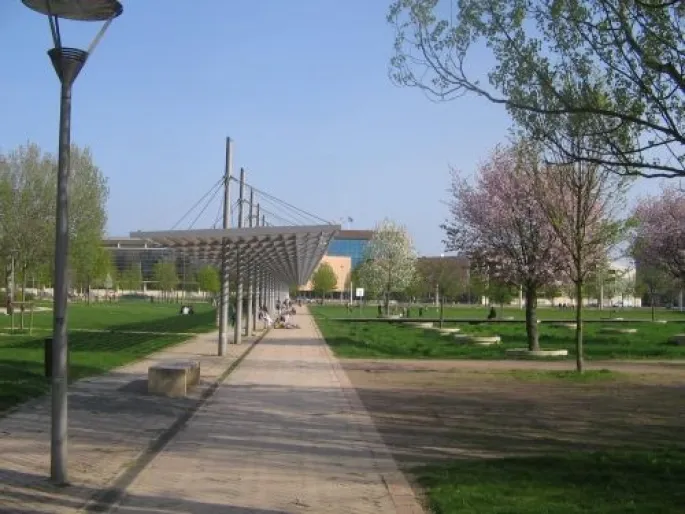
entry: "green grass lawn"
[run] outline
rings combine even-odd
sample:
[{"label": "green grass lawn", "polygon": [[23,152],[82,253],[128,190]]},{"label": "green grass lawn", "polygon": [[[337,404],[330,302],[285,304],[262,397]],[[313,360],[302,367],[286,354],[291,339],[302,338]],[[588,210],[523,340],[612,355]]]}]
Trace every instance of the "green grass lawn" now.
[{"label": "green grass lawn", "polygon": [[416,470],[419,482],[425,488],[431,509],[437,514],[463,513],[476,514],[651,514],[683,513],[685,506],[685,491],[682,486],[685,476],[685,450],[671,451],[588,453],[573,452],[558,456],[469,460],[457,460]]},{"label": "green grass lawn", "polygon": [[[195,305],[195,316],[178,316],[179,306],[174,304],[151,304],[140,302],[122,302],[113,304],[73,305],[69,307],[69,317],[70,381],[103,373],[111,369],[139,359],[149,354],[192,337],[191,333],[200,333],[214,330],[215,311],[205,304]],[[0,413],[21,402],[44,393],[49,389],[49,380],[44,377],[44,339],[50,336],[49,330],[52,325],[52,312],[34,313],[34,334],[11,334],[7,329],[10,319],[6,316],[0,317]],[[77,329],[105,330],[105,332],[82,332]],[[158,332],[153,334],[133,334],[129,331]],[[190,333],[184,336],[181,332]]]},{"label": "green grass lawn", "polygon": [[[647,308],[616,308],[600,310],[596,308],[586,308],[584,312],[584,318],[588,320],[615,318],[651,320],[651,310]],[[318,315],[330,317],[360,317],[377,318],[377,305],[366,305],[361,308],[355,307],[348,312],[346,306],[338,304],[330,304],[323,306],[311,306],[310,309],[316,311]],[[489,312],[489,307],[479,306],[457,306],[445,305],[444,310],[444,318],[482,319],[486,319]],[[541,307],[537,310],[539,320],[571,320],[575,318],[575,311],[570,308],[561,310],[557,308]],[[685,312],[660,308],[656,310],[656,318],[671,321],[680,321],[685,322]],[[503,317],[512,317],[518,320],[525,320],[525,311],[517,307],[507,306],[503,310],[496,306],[497,314],[503,313]],[[425,305],[423,317],[430,318],[439,318],[439,309],[433,305]],[[414,305],[410,307],[411,317],[419,317],[419,307]]]},{"label": "green grass lawn", "polygon": [[[453,337],[442,335],[436,331],[417,328],[398,323],[376,322],[348,322],[331,319],[347,311],[344,307],[325,307],[312,307],[312,311],[326,340],[338,356],[346,358],[500,359],[506,356],[505,349],[527,347],[524,323],[451,323],[444,326],[459,326],[463,334],[501,335],[503,344],[492,346],[477,346],[456,343]],[[602,323],[589,323],[584,325],[585,343],[585,356],[589,359],[640,359],[647,358],[678,359],[685,358],[685,347],[669,344],[670,337],[675,334],[685,332],[685,326],[681,323],[656,324],[649,322],[621,323],[621,327],[639,329],[636,334],[601,334]],[[541,348],[546,349],[569,349],[569,359],[575,356],[575,330],[542,323],[539,326]],[[554,319],[558,311],[551,309],[540,309],[541,318]],[[644,317],[646,309],[642,313],[627,310],[619,317],[630,318],[629,312],[638,317]],[[685,315],[668,312],[669,316],[685,320]],[[482,315],[485,309],[475,310]],[[665,317],[665,310],[659,316]]]}]

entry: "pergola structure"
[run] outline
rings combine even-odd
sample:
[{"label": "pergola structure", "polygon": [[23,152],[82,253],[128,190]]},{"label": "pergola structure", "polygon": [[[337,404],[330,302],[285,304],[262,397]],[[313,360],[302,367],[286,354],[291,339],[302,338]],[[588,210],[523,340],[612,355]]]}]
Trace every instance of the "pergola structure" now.
[{"label": "pergola structure", "polygon": [[276,283],[287,286],[305,284],[309,279],[324,255],[333,237],[341,228],[337,225],[316,225],[314,226],[266,226],[239,228],[183,230],[152,232],[134,232],[129,235],[133,238],[149,240],[166,248],[182,252],[192,258],[221,267],[223,257],[222,249],[225,240],[228,249],[227,256],[230,270],[246,279],[248,275],[256,271],[266,272]]},{"label": "pergola structure", "polygon": [[[243,283],[248,285],[246,334],[249,335],[256,305],[265,305],[272,310],[279,293],[287,291],[290,285],[301,285],[307,282],[325,254],[332,239],[341,227],[330,224],[326,225],[292,226],[265,226],[213,229],[179,230],[152,232],[131,232],[131,237],[150,241],[169,249],[181,252],[199,261],[218,266],[225,274],[234,272],[237,279],[237,297],[243,297]],[[235,343],[239,342],[242,332],[241,308],[237,308],[236,317]],[[219,354],[223,353],[220,333]],[[222,302],[226,302],[228,298],[222,298]]]}]

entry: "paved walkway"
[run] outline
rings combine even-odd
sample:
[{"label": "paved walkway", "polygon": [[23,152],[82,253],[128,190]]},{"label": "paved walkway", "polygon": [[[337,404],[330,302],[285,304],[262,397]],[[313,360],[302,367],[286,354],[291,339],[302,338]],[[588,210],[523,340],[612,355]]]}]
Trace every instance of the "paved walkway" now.
[{"label": "paved walkway", "polygon": [[306,312],[295,317],[300,330],[273,330],[265,337],[183,429],[128,487],[125,498],[116,511],[122,514],[162,513],[244,513],[248,514],[315,513],[374,514],[423,512],[380,437],[338,362],[322,339],[311,317]]},{"label": "paved walkway", "polygon": [[[49,485],[50,395],[27,403],[0,420],[0,513],[64,513],[79,511],[93,495],[120,481],[136,460],[186,413],[199,403],[201,397],[233,362],[249,348],[248,344],[229,345],[227,355],[221,358],[216,357],[217,333],[198,335],[187,342],[166,349],[143,360],[117,369],[106,375],[80,381],[69,387],[69,478],[73,486],[64,489]],[[176,399],[146,395],[147,368],[155,361],[189,359],[200,360],[203,381],[188,398]]]}]

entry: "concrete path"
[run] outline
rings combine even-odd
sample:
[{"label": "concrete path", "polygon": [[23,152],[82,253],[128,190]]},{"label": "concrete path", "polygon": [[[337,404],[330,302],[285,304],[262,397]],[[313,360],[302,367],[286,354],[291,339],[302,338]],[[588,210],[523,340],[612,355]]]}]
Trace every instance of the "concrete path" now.
[{"label": "concrete path", "polygon": [[[201,397],[236,359],[248,349],[248,344],[229,345],[227,355],[221,358],[217,357],[217,333],[194,336],[187,342],[168,348],[145,359],[117,369],[105,375],[80,381],[69,387],[69,471],[70,487],[56,488],[48,482],[50,467],[50,395],[26,403],[0,419],[0,513],[69,513],[79,511],[93,496],[113,486],[119,487],[126,482],[126,475],[156,441],[194,407],[198,405]],[[146,395],[147,368],[156,361],[198,359],[201,364],[201,384],[186,398],[176,399]]]},{"label": "concrete path", "polygon": [[244,513],[248,514],[307,513],[375,514],[423,512],[372,423],[338,362],[322,339],[312,319],[306,312],[295,317],[300,329],[270,331],[185,427],[128,487],[123,501],[115,511],[123,514],[166,513]]}]

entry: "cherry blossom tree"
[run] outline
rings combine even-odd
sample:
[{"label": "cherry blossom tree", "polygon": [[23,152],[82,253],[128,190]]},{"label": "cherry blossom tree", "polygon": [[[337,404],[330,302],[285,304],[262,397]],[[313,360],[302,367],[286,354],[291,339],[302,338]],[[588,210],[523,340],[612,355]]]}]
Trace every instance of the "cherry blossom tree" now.
[{"label": "cherry blossom tree", "polygon": [[658,277],[661,270],[677,281],[680,288],[685,282],[685,192],[672,186],[663,188],[659,195],[642,198],[639,202],[634,212],[635,229],[631,247],[631,253],[636,262],[638,278],[641,283],[649,283],[650,295],[655,294],[649,277]]},{"label": "cherry blossom tree", "polygon": [[663,188],[659,195],[646,197],[640,200],[635,211],[636,228],[633,244],[633,249],[636,260],[640,263],[647,263],[660,266],[674,278],[681,283],[685,283],[685,192],[672,186]]},{"label": "cherry blossom tree", "polygon": [[538,155],[524,142],[507,147],[499,146],[478,168],[472,183],[466,180],[459,171],[453,170],[450,191],[450,218],[443,226],[446,233],[445,242],[448,250],[456,251],[469,258],[481,269],[487,269],[488,275],[501,283],[522,287],[525,297],[526,329],[529,350],[539,350],[539,342],[536,309],[539,289],[552,283],[559,274],[564,256],[557,237],[535,195],[535,170],[539,165]]}]

